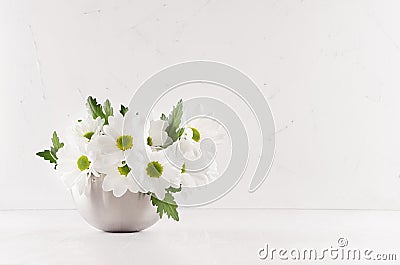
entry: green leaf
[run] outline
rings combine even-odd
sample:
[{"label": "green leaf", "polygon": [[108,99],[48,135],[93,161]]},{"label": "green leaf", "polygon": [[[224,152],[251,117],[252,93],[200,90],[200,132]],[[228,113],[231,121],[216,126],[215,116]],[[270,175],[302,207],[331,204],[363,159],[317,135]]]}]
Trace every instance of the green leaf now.
[{"label": "green leaf", "polygon": [[124,116],[126,116],[124,115],[128,112],[129,108],[124,106],[121,104],[120,111],[119,111],[123,117]]},{"label": "green leaf", "polygon": [[54,131],[52,137],[52,141],[54,152],[55,153],[64,146],[64,143],[60,142],[60,140],[56,132],[57,131]]},{"label": "green leaf", "polygon": [[166,121],[167,119],[166,115],[163,113],[162,112],[160,119]]},{"label": "green leaf", "polygon": [[36,153],[39,157],[41,157],[46,160],[48,160],[50,163],[54,163],[55,164],[54,169],[56,169],[57,165],[57,155],[56,155],[59,150],[60,149],[64,147],[64,143],[60,142],[60,140],[56,132],[54,130],[51,141],[53,146],[50,147],[50,150],[46,150]]},{"label": "green leaf", "polygon": [[174,106],[170,114],[169,113],[168,121],[169,125],[166,129],[166,131],[168,135],[174,142],[179,138],[179,134],[178,131],[183,113],[183,103],[182,99],[176,104],[178,105]]},{"label": "green leaf", "polygon": [[51,151],[49,150],[46,150],[36,153],[37,156],[41,157],[45,160],[51,161],[49,162],[52,163],[56,164],[57,162],[55,157],[53,156]]},{"label": "green leaf", "polygon": [[182,189],[181,185],[179,188],[176,188],[171,186],[165,190],[167,191],[165,192],[170,193],[176,193],[181,191]]},{"label": "green leaf", "polygon": [[104,116],[105,120],[105,124],[108,124],[108,118],[111,116],[113,116],[113,109],[109,100],[107,99],[104,103],[103,110],[104,108],[105,118]]},{"label": "green leaf", "polygon": [[184,128],[180,128],[178,131],[178,137],[179,139],[182,135],[184,131]]},{"label": "green leaf", "polygon": [[164,200],[160,200],[153,194],[152,193],[151,200],[153,206],[157,206],[157,212],[159,215],[161,219],[164,214],[165,214],[170,218],[174,219],[175,221],[179,221],[179,216],[176,203],[172,194],[166,192]]},{"label": "green leaf", "polygon": [[94,98],[90,96],[89,96],[87,100],[87,105],[90,111],[93,118],[94,119],[98,118],[96,117],[100,117],[104,119],[105,119],[105,115],[102,108],[101,104],[97,103],[97,100]]},{"label": "green leaf", "polygon": [[53,157],[57,160],[58,158],[56,154],[57,152],[55,148],[54,147],[50,147],[50,151]]}]

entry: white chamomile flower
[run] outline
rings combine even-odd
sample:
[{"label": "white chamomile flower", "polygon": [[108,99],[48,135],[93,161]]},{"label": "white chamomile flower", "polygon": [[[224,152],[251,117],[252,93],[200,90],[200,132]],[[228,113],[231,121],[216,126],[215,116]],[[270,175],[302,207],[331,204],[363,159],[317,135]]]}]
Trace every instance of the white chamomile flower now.
[{"label": "white chamomile flower", "polygon": [[159,199],[163,199],[165,194],[165,190],[171,186],[174,187],[179,187],[180,183],[180,177],[181,170],[169,163],[163,151],[157,151],[159,152],[149,150],[149,155],[150,161],[147,157],[146,149],[142,150],[132,149],[127,158],[127,164],[132,170],[133,175],[143,188],[147,191],[153,192]]},{"label": "white chamomile flower", "polygon": [[81,121],[76,124],[73,130],[73,134],[76,141],[76,142],[81,143],[79,142],[87,143],[93,138],[97,136],[101,133],[102,128],[104,124],[104,119],[99,118],[98,116],[95,120],[90,116],[87,117],[87,118]]},{"label": "white chamomile flower", "polygon": [[147,138],[147,144],[152,147],[157,149],[158,148],[162,148],[162,147],[170,145],[172,143],[172,139],[167,135],[166,128],[167,128],[169,124],[167,121],[161,120],[152,120],[154,121],[150,121],[149,135]]},{"label": "white chamomile flower", "polygon": [[[134,123],[139,119],[124,119],[124,117],[120,115],[116,116],[110,116],[108,119],[109,125],[104,125],[103,130],[106,135],[101,135],[95,138],[94,142],[102,156],[107,157],[114,164],[125,160],[125,152],[133,148],[135,140],[135,131],[136,129],[136,134],[139,129]],[[128,123],[124,128],[125,121]]]},{"label": "white chamomile flower", "polygon": [[127,164],[123,162],[121,166],[115,165],[111,166],[104,172],[106,175],[103,181],[102,187],[104,191],[112,191],[115,197],[120,197],[124,195],[128,190],[133,193],[143,192],[143,191],[136,182],[131,173],[131,168]]},{"label": "white chamomile flower", "polygon": [[[222,126],[214,121],[207,118],[198,118],[191,121],[186,125],[184,130],[178,141],[171,146],[169,150],[169,154],[174,161],[180,161],[183,165],[183,169],[180,176],[182,187],[198,187],[210,183],[216,179],[219,175],[217,164],[215,157],[215,151],[222,147],[225,130]],[[215,145],[216,150],[210,149],[209,143],[204,145],[203,151],[200,143],[205,140],[206,138]]]},{"label": "white chamomile flower", "polygon": [[97,160],[95,152],[91,151],[90,146],[78,145],[76,146],[67,146],[59,150],[58,154],[58,164],[57,168],[62,174],[62,179],[66,187],[70,189],[76,185],[78,185],[78,189],[80,194],[82,194],[86,186],[88,178],[92,175],[99,177],[103,166],[103,161]]}]

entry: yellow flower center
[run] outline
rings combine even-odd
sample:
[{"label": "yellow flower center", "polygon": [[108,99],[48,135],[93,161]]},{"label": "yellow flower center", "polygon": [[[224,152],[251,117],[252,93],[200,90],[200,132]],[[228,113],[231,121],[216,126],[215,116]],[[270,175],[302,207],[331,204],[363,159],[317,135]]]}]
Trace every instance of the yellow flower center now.
[{"label": "yellow flower center", "polygon": [[118,136],[117,142],[117,144],[116,142],[118,148],[123,151],[130,149],[133,147],[133,137],[129,135],[123,135],[119,137]]},{"label": "yellow flower center", "polygon": [[80,171],[85,171],[83,170],[89,169],[91,163],[88,158],[87,156],[82,155],[82,156],[78,158],[77,162],[77,166]]},{"label": "yellow flower center", "polygon": [[94,134],[94,132],[87,132],[82,136],[88,139],[90,141],[92,137]]},{"label": "yellow flower center", "polygon": [[163,171],[163,168],[161,164],[157,161],[153,161],[149,163],[146,169],[147,175],[152,178],[158,178],[162,175]]},{"label": "yellow flower center", "polygon": [[126,163],[124,166],[120,167],[118,167],[118,170],[120,174],[121,175],[126,177],[128,175],[131,170],[131,169]]}]

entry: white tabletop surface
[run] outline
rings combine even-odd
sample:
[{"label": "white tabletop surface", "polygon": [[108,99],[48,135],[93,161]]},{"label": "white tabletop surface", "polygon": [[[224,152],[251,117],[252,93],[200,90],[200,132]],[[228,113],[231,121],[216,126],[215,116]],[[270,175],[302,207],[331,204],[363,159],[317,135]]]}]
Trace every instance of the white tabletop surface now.
[{"label": "white tabletop surface", "polygon": [[75,210],[50,210],[0,211],[0,264],[59,264],[97,264],[228,264],[397,264],[399,261],[343,261],[333,260],[315,261],[281,260],[277,258],[261,260],[258,256],[258,250],[267,244],[272,248],[299,249],[310,248],[321,249],[338,246],[338,238],[345,238],[348,243],[347,248],[362,249],[369,248],[377,253],[396,254],[400,261],[400,212],[394,211],[312,210],[215,209],[181,209],[181,221],[177,223],[171,220],[162,220],[152,227],[139,233],[123,234],[115,234],[100,232],[87,225]]}]

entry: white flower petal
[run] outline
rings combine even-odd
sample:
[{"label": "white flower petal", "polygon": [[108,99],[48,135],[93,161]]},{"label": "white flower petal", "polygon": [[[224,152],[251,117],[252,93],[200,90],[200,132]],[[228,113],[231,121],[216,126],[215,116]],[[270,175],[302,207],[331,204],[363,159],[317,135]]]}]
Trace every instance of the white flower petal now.
[{"label": "white flower petal", "polygon": [[179,170],[170,164],[164,164],[163,167],[163,171],[162,178],[168,182],[170,186],[177,187],[179,187],[181,181],[180,176],[180,170]]},{"label": "white flower petal", "polygon": [[102,187],[104,191],[109,191],[113,190],[115,186],[119,184],[118,181],[118,176],[112,175],[106,175],[103,180]]},{"label": "white flower petal", "polygon": [[180,177],[181,177],[181,182],[182,186],[187,187],[197,187],[197,183],[192,175],[191,175],[187,173],[182,173]]},{"label": "white flower petal", "polygon": [[149,157],[150,161],[156,161],[160,163],[161,164],[168,163],[168,161],[165,153],[163,152],[165,151],[154,151],[149,154]]},{"label": "white flower petal", "polygon": [[115,152],[119,150],[116,143],[116,140],[112,137],[108,135],[102,135],[100,136],[99,136],[93,141],[91,143],[88,147],[88,150],[91,151],[98,153],[107,154]]},{"label": "white flower petal", "polygon": [[126,185],[122,186],[123,185],[118,185],[120,186],[115,186],[113,189],[113,195],[116,197],[120,197],[124,195],[127,191],[127,189],[128,189]]},{"label": "white flower petal", "polygon": [[183,156],[187,159],[192,161],[196,160],[200,158],[202,154],[201,149],[200,143],[197,142],[191,139],[187,140],[183,139],[179,141],[179,149]]},{"label": "white flower petal", "polygon": [[165,196],[165,188],[167,188],[160,185],[155,185],[151,188],[153,188],[152,192],[155,194],[158,199],[163,200]]},{"label": "white flower petal", "polygon": [[[124,122],[123,125],[123,134],[126,135],[131,135],[135,136],[139,134],[140,131],[143,132],[143,127],[145,122],[144,118],[139,115],[137,115],[133,112],[128,111],[128,112],[125,116]],[[135,138],[134,142],[136,140]]]},{"label": "white flower petal", "polygon": [[114,138],[115,141],[119,136],[121,136],[123,129],[123,117],[120,115],[117,116],[112,116],[108,118],[108,120],[109,124],[104,126],[103,129],[103,130],[107,136],[108,135]]},{"label": "white flower petal", "polygon": [[168,122],[166,121],[161,120],[157,120],[155,121],[151,121],[150,123],[149,136],[151,137],[152,141],[152,146],[164,146],[166,142],[166,141],[170,141],[170,139],[168,135],[165,131],[165,130],[168,126]]},{"label": "white flower petal", "polygon": [[131,176],[128,176],[127,179],[127,187],[131,192],[136,193],[140,192],[144,192],[145,191],[141,188],[140,187],[136,182]]},{"label": "white flower petal", "polygon": [[[83,144],[87,143],[100,134],[101,131],[104,123],[104,119],[99,118],[93,119],[90,115],[83,120],[84,121],[78,122],[76,123],[74,128],[73,131],[73,139],[75,143],[80,144],[84,143]],[[92,133],[92,135],[90,139],[84,136],[88,133]]]}]

